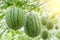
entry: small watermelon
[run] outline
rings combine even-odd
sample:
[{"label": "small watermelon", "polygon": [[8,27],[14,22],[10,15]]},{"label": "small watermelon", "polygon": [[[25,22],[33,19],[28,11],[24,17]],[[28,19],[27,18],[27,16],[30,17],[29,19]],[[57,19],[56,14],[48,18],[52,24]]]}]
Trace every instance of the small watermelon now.
[{"label": "small watermelon", "polygon": [[50,20],[49,20],[46,26],[47,29],[49,30],[53,29],[54,25],[52,21]]},{"label": "small watermelon", "polygon": [[43,30],[41,34],[42,39],[47,39],[48,37],[48,31],[47,30]]},{"label": "small watermelon", "polygon": [[45,16],[41,16],[41,24],[44,26],[46,26],[48,21],[48,18]]}]

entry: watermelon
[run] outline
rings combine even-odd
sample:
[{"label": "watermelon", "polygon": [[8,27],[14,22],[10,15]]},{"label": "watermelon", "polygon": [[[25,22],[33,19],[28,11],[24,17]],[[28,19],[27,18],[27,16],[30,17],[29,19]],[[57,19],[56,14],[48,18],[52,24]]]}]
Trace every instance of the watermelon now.
[{"label": "watermelon", "polygon": [[53,29],[54,25],[52,21],[50,20],[49,20],[46,26],[47,29],[49,30]]},{"label": "watermelon", "polygon": [[34,14],[36,13],[32,14],[34,13],[29,13],[27,16],[26,23],[24,29],[24,30],[27,36],[28,35],[30,37],[35,37],[39,35],[40,33],[41,28],[41,24],[39,20],[40,20],[38,16],[39,15]]},{"label": "watermelon", "polygon": [[18,8],[19,7],[12,7],[11,9],[6,12],[6,22],[9,28],[16,30],[22,27],[25,23],[25,18],[26,18],[25,14],[23,10]]},{"label": "watermelon", "polygon": [[55,28],[57,31],[59,28],[59,27],[56,23]]},{"label": "watermelon", "polygon": [[46,16],[42,16],[41,19],[41,24],[44,26],[49,30],[51,30],[52,29],[54,25],[51,19],[47,18]]},{"label": "watermelon", "polygon": [[46,26],[48,21],[48,18],[45,16],[41,16],[41,24],[44,26]]},{"label": "watermelon", "polygon": [[47,30],[43,30],[41,34],[42,39],[47,39],[48,37],[48,31]]}]

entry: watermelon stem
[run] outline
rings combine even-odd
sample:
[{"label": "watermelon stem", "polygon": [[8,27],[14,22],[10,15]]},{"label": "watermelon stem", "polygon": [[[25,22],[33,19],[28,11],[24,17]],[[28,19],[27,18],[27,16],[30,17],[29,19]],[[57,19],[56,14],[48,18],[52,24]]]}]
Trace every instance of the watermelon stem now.
[{"label": "watermelon stem", "polygon": [[34,5],[36,6],[34,7],[27,12],[25,13],[28,13],[38,7],[41,6],[47,2],[45,2],[40,4],[38,5],[39,4]]},{"label": "watermelon stem", "polygon": [[7,26],[6,29],[5,28],[1,34],[2,35],[8,28]]}]

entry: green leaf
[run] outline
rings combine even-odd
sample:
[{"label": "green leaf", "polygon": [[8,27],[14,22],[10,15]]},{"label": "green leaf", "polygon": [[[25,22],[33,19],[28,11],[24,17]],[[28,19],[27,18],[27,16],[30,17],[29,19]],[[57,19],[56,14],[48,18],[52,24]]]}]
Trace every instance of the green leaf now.
[{"label": "green leaf", "polygon": [[27,9],[29,4],[28,3],[30,2],[26,1],[18,1],[16,5],[18,7],[23,9],[23,10]]},{"label": "green leaf", "polygon": [[3,18],[5,15],[5,13],[2,13],[2,15],[0,15],[0,19],[4,19]]},{"label": "green leaf", "polygon": [[17,34],[23,35],[22,34],[24,33],[22,32],[17,30],[16,33]]},{"label": "green leaf", "polygon": [[37,12],[39,12],[40,8],[39,7],[37,8],[33,9]]},{"label": "green leaf", "polygon": [[39,2],[42,0],[37,0]]},{"label": "green leaf", "polygon": [[0,33],[0,39],[2,35]]}]

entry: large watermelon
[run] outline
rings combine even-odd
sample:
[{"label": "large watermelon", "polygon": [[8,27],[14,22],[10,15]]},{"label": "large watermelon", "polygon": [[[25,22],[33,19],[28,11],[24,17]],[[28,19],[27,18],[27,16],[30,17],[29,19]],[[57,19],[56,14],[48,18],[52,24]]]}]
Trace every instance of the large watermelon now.
[{"label": "large watermelon", "polygon": [[6,16],[6,22],[7,24],[10,28],[15,30],[20,28],[24,25],[26,16],[25,17],[25,13],[22,11],[23,10],[16,7],[15,7],[11,8],[11,9],[7,11]]},{"label": "large watermelon", "polygon": [[39,35],[40,33],[40,26],[41,28],[40,19],[39,20],[38,15],[31,13],[30,13],[27,15],[26,24],[24,28],[26,34],[31,37],[35,37]]}]

